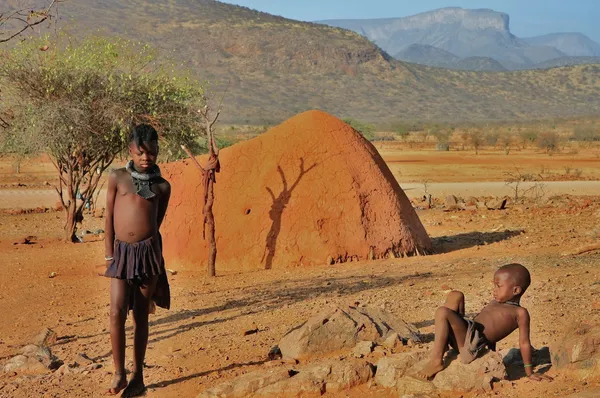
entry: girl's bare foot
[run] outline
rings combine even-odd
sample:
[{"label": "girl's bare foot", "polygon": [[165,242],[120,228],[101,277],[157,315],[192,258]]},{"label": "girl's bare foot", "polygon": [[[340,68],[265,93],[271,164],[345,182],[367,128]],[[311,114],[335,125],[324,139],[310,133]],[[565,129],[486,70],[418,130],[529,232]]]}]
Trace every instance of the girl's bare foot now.
[{"label": "girl's bare foot", "polygon": [[143,380],[143,376],[138,374],[134,373],[132,378],[127,386],[123,392],[122,397],[137,397],[142,395],[146,392],[146,388]]},{"label": "girl's bare foot", "polygon": [[113,380],[111,385],[107,391],[106,392],[107,395],[116,395],[128,386],[127,381],[125,374],[126,373],[115,373],[113,377]]},{"label": "girl's bare foot", "polygon": [[416,372],[416,376],[423,379],[428,380],[432,379],[435,375],[444,369],[443,362],[429,361],[422,369]]}]

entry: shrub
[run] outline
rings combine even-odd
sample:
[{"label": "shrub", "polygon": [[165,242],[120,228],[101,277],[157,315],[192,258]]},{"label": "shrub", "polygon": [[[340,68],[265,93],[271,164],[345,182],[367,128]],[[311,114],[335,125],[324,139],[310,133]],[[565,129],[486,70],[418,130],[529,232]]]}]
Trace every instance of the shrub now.
[{"label": "shrub", "polygon": [[577,126],[569,139],[573,141],[588,142],[600,141],[600,132],[595,129],[591,126]]},{"label": "shrub", "polygon": [[548,153],[554,152],[558,150],[559,140],[559,135],[553,131],[541,133],[538,137],[537,142],[538,148],[545,150]]}]

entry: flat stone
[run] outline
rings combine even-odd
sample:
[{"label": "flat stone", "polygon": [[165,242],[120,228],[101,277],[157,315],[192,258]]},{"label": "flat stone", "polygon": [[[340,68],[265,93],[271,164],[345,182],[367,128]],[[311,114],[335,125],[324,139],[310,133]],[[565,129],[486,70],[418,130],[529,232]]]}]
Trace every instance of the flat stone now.
[{"label": "flat stone", "polygon": [[391,333],[396,333],[402,338],[420,342],[417,329],[413,326],[396,317],[392,314],[379,308],[365,306],[367,307],[335,307],[324,311],[310,318],[304,323],[289,331],[281,340],[278,345],[284,358],[300,358],[317,355],[322,355],[340,350],[354,348],[359,341],[373,341],[381,344]]},{"label": "flat stone", "polygon": [[434,377],[433,384],[441,391],[457,391],[466,392],[482,390],[489,390],[491,382],[506,379],[506,370],[504,365],[502,356],[497,352],[489,351],[469,364],[465,364],[453,357],[448,358],[450,362],[448,366]]},{"label": "flat stone", "polygon": [[423,351],[413,351],[396,354],[382,358],[376,363],[377,371],[374,379],[377,384],[381,386],[390,388],[395,386],[397,381],[401,378],[420,361],[425,360],[428,356],[427,352]]},{"label": "flat stone", "polygon": [[351,354],[355,357],[358,358],[362,358],[370,354],[373,350],[376,345],[374,342],[370,341],[361,341],[357,343],[357,344],[353,349]]}]

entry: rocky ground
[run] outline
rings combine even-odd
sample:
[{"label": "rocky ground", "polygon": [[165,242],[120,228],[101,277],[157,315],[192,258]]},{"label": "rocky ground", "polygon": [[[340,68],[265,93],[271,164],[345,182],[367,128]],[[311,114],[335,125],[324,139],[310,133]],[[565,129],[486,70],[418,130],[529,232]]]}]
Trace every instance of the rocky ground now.
[{"label": "rocky ground", "polygon": [[[552,346],[570,326],[584,321],[596,325],[600,320],[600,273],[597,251],[562,256],[566,253],[598,242],[600,207],[597,197],[559,196],[538,203],[508,204],[505,210],[476,209],[445,211],[444,205],[430,210],[418,202],[420,216],[439,253],[433,256],[346,263],[342,265],[223,274],[209,280],[199,268],[172,268],[171,281],[174,306],[169,311],[159,310],[151,319],[151,333],[146,364],[148,396],[167,397],[192,397],[223,382],[253,371],[274,369],[266,354],[288,330],[330,306],[365,305],[382,308],[416,326],[421,334],[431,336],[433,313],[450,288],[465,291],[467,313],[476,313],[491,297],[491,276],[497,266],[510,262],[521,262],[531,270],[533,282],[522,302],[532,314],[532,343],[537,348]],[[108,331],[108,282],[97,274],[103,268],[101,236],[88,235],[84,244],[69,245],[57,241],[62,223],[62,213],[46,213],[0,214],[0,306],[5,322],[0,323],[0,360],[3,365],[23,351],[45,327],[56,331],[56,342],[50,346],[52,356],[63,364],[56,370],[33,368],[29,375],[12,370],[0,374],[0,396],[13,397],[78,397],[99,396],[110,381],[112,368]],[[497,382],[492,391],[464,395],[516,397],[563,396],[600,387],[597,380],[550,368],[554,381],[537,383],[522,379]],[[371,383],[331,396],[394,396],[392,391]],[[518,345],[516,332],[498,346],[501,351]],[[101,229],[103,220],[89,217],[84,227],[89,230]],[[321,362],[320,356],[301,360],[297,367]],[[414,348],[426,350],[430,343],[425,342]],[[128,321],[128,339],[132,331]]]}]

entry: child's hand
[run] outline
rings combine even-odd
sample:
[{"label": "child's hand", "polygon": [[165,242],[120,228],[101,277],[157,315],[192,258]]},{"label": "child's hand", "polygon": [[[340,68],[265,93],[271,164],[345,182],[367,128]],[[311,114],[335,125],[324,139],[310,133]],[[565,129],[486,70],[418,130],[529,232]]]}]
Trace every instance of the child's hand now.
[{"label": "child's hand", "polygon": [[551,381],[553,380],[553,378],[547,375],[538,373],[534,373],[528,376],[529,380],[540,381],[546,380]]}]

